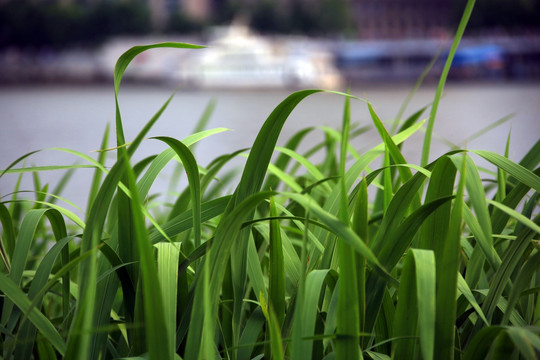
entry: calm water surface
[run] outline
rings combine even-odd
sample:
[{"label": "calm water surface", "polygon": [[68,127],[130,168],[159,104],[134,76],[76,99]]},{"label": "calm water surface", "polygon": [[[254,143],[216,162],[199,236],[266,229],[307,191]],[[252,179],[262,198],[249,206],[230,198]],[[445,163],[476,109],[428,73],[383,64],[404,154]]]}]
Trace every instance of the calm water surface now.
[{"label": "calm water surface", "polygon": [[[74,149],[93,156],[92,150],[98,149],[106,124],[114,125],[114,99],[112,86],[76,87],[42,86],[38,87],[12,87],[0,88],[0,169],[4,169],[19,156],[34,150],[58,147]],[[510,157],[517,162],[540,137],[540,84],[449,84],[440,105],[435,128],[435,136],[431,160],[449,150],[448,142],[472,149],[479,148],[503,153],[507,136],[511,130]],[[261,125],[276,105],[288,95],[290,91],[197,92],[179,91],[149,136],[169,136],[181,139],[191,133],[204,108],[212,98],[217,98],[217,106],[208,127],[225,127],[234,131],[217,134],[200,142],[196,150],[197,161],[204,166],[216,156],[251,146]],[[172,89],[147,86],[126,85],[120,89],[120,103],[127,142],[132,139],[172,93]],[[299,104],[287,122],[280,138],[281,145],[296,131],[308,126],[325,126],[340,128],[344,98],[334,94],[314,94]],[[390,125],[411,87],[407,86],[373,85],[368,87],[353,89],[352,94],[371,100],[380,118]],[[63,195],[80,206],[85,206],[92,170],[80,169]],[[28,157],[26,165],[72,164],[80,161],[72,155],[51,150]],[[426,86],[416,93],[405,113],[409,115],[432,101],[434,94],[434,86]],[[408,162],[419,163],[423,135],[417,134],[403,149]],[[364,125],[372,125],[366,106],[362,101],[352,101],[352,121]],[[359,152],[379,143],[377,131],[371,130],[352,142]],[[145,140],[136,159],[160,152],[167,147],[157,140]],[[17,175],[7,175],[0,179],[0,196],[4,196],[13,190]],[[471,136],[510,113],[514,115],[510,120],[479,137],[471,140]],[[49,182],[53,188],[61,173],[57,171],[41,173],[44,183]],[[162,175],[155,185],[153,192],[166,192],[166,176]],[[32,189],[31,175],[26,175],[21,189]],[[322,138],[319,131],[313,135],[312,143]]]}]

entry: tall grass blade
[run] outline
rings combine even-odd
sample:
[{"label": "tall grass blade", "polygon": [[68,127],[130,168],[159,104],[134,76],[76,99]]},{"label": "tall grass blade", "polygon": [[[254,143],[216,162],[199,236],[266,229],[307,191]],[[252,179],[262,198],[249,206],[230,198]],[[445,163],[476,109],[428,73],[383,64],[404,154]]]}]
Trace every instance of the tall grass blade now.
[{"label": "tall grass blade", "polygon": [[[335,344],[335,349],[336,359],[363,359],[362,355],[360,351],[358,335],[360,331],[359,326],[360,323],[356,260],[354,249],[348,244],[343,241],[338,241],[339,280],[337,310],[337,326]],[[349,226],[348,200],[345,176],[347,149],[349,142],[350,120],[350,100],[346,97],[345,102],[342,127],[340,154],[340,168],[339,172],[340,178],[339,184],[341,188],[339,218],[345,225]]]},{"label": "tall grass blade", "polygon": [[[461,249],[462,217],[466,178],[466,165],[465,161],[461,170],[461,177],[453,207],[451,211],[449,224],[444,222],[444,218],[438,218],[437,223],[432,230],[439,229],[441,235],[444,239],[444,243],[435,245],[435,257],[437,262],[436,273],[437,284],[436,305],[436,325],[435,346],[436,352],[434,356],[450,360],[454,358],[455,338],[454,340],[456,313],[456,300],[459,266],[460,262],[459,255]],[[444,187],[444,179],[438,179],[443,183],[441,195],[452,191],[451,183],[455,176],[457,170],[449,168],[450,179]],[[446,209],[440,208],[433,216],[433,220],[437,216],[448,216]],[[431,181],[435,180],[435,171],[436,167],[433,171]],[[451,162],[448,158],[445,163],[452,167]],[[437,228],[438,223],[442,224],[441,228]],[[448,174],[445,170],[443,167],[444,175]]]},{"label": "tall grass blade", "polygon": [[[204,304],[204,300],[209,302],[204,306],[195,306],[192,311],[186,347],[185,357],[190,358],[197,359],[203,356],[205,349],[201,347],[201,337],[204,335],[213,338],[217,313],[218,298],[233,242],[236,238],[241,228],[241,224],[252,212],[259,204],[263,200],[274,194],[273,192],[259,192],[247,198],[236,206],[232,211],[227,213],[221,220],[216,232],[214,240],[205,260],[204,265],[203,276],[208,276],[208,286],[197,286],[195,289],[194,300],[194,304]],[[208,343],[211,338],[205,338],[204,342]],[[247,241],[242,245],[247,247]]]},{"label": "tall grass blade", "polygon": [[279,360],[283,360],[283,349],[280,331],[280,327],[277,319],[272,307],[268,307],[265,300],[264,295],[260,292],[261,306],[262,310],[267,322],[269,328],[271,349],[271,356],[268,356],[268,358]]},{"label": "tall grass blade", "polygon": [[[89,213],[94,200],[98,192],[102,177],[102,173],[99,169],[95,169],[88,198],[87,202],[87,206],[86,213]],[[110,127],[108,123],[105,130],[103,135],[102,142],[100,148],[101,150],[105,150],[108,145],[109,131]],[[105,165],[106,156],[106,152],[101,151],[98,156],[97,160],[101,165]]]},{"label": "tall grass blade", "polygon": [[435,305],[435,257],[431,250],[410,249],[406,256],[402,273],[394,324],[394,336],[405,336],[414,337],[410,339],[404,339],[396,341],[393,351],[393,359],[408,359],[421,358],[417,355],[415,335],[419,333],[420,346],[422,358],[429,360],[434,359],[435,329],[436,316]]},{"label": "tall grass blade", "polygon": [[[162,334],[168,334],[162,294],[159,281],[158,270],[154,261],[153,253],[153,249],[149,240],[144,222],[144,215],[134,206],[133,217],[133,223],[135,231],[134,237],[140,254],[140,266],[142,286],[142,292],[144,309],[145,333],[150,358],[155,359],[174,359],[174,354],[173,347],[169,346],[169,337]],[[134,204],[140,204],[140,200],[138,197],[136,183],[134,174],[126,160],[125,164],[128,181],[128,187],[132,194]]]},{"label": "tall grass blade", "polygon": [[2,250],[2,259],[4,263],[6,270],[10,271],[12,258],[15,245],[15,229],[11,215],[8,209],[4,204],[5,203],[0,203],[0,222],[2,226],[3,231],[1,240]]},{"label": "tall grass blade", "polygon": [[79,300],[76,307],[68,338],[67,344],[66,357],[77,357],[82,360],[89,358],[91,349],[90,344],[92,340],[92,336],[90,332],[94,325],[94,319],[96,299],[97,269],[97,257],[95,252],[101,238],[108,210],[118,182],[123,174],[125,158],[120,158],[107,175],[97,195],[87,220],[86,225],[81,244],[81,252],[91,252],[89,258],[82,262],[79,269],[79,277],[78,281],[79,289]]},{"label": "tall grass blade", "polygon": [[[169,350],[169,354],[174,354],[176,351],[176,334],[177,302],[177,295],[179,255],[179,250],[176,244],[168,243],[159,243],[154,246],[157,248],[157,263],[159,282],[161,289],[163,301],[163,308],[164,318],[166,322]],[[161,336],[164,334],[158,334]]]},{"label": "tall grass blade", "polygon": [[[268,272],[269,289],[270,305],[274,312],[277,323],[280,329],[284,321],[286,305],[285,302],[285,283],[284,262],[283,249],[281,237],[281,229],[277,220],[270,220],[270,228],[269,241],[270,245],[269,250],[269,274]],[[270,198],[270,216],[277,216],[277,212],[273,198]]]},{"label": "tall grass blade", "polygon": [[421,165],[424,166],[428,164],[431,145],[432,134],[436,116],[440,100],[452,62],[472,12],[475,4],[475,0],[468,0],[465,7],[464,11],[456,32],[454,36],[452,45],[445,63],[436,91],[435,97],[432,105],[424,139],[421,160]]},{"label": "tall grass blade", "polygon": [[[367,183],[365,177],[361,182],[358,190],[353,213],[352,226],[353,229],[360,238],[369,246],[369,215],[368,198]],[[364,331],[365,322],[366,300],[366,261],[364,257],[359,254],[356,254],[356,266],[358,298],[360,331]]]}]

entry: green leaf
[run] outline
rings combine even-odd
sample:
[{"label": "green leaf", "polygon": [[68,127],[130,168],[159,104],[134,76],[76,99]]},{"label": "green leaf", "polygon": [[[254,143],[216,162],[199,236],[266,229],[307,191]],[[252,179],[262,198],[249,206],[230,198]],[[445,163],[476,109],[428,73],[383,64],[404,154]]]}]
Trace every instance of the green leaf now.
[{"label": "green leaf", "polygon": [[424,140],[421,159],[421,165],[424,166],[429,162],[429,156],[433,129],[440,99],[446,82],[447,77],[449,72],[456,52],[472,12],[475,4],[475,0],[468,0],[465,7],[462,17],[460,21],[447,58],[439,80],[431,110]]},{"label": "green leaf", "polygon": [[[132,214],[133,218],[134,234],[134,239],[138,248],[140,256],[140,266],[142,286],[146,340],[150,357],[154,359],[168,359],[172,360],[174,356],[174,347],[169,346],[169,339],[165,317],[164,304],[158,274],[158,270],[154,261],[152,245],[149,240],[144,221],[144,216],[138,207],[134,207]],[[128,183],[128,188],[132,193],[132,200],[134,204],[140,204],[140,200],[138,197],[134,173],[127,162],[125,164]]]},{"label": "green leaf", "polygon": [[[273,310],[279,327],[281,328],[285,315],[286,304],[285,303],[285,283],[284,262],[283,249],[281,237],[281,231],[279,223],[277,220],[270,220],[269,249],[269,275],[268,273],[269,289],[270,305]],[[277,211],[272,197],[270,200],[270,216],[277,216]]]},{"label": "green leaf", "polygon": [[[464,161],[454,205],[450,214],[449,209],[439,208],[433,216],[436,221],[431,231],[439,231],[444,243],[435,245],[435,257],[437,262],[436,273],[437,286],[436,303],[436,326],[435,339],[436,357],[452,359],[455,345],[454,332],[455,334],[456,302],[457,286],[460,260],[459,255],[461,249],[462,217],[466,178],[466,164]],[[446,158],[441,164],[449,166],[441,172],[445,175],[450,175],[450,179],[439,179],[441,185],[440,194],[446,194],[451,193],[453,180],[457,170],[451,164],[450,160]],[[445,222],[442,217],[450,215],[450,223]],[[434,181],[437,165],[433,170],[431,180]]]},{"label": "green leaf", "polygon": [[181,142],[173,138],[167,137],[156,137],[156,139],[163,141],[172,148],[181,159],[186,171],[190,187],[193,221],[193,226],[195,238],[195,246],[197,247],[201,245],[201,198],[199,174],[197,163],[193,155],[187,146]]},{"label": "green leaf", "polygon": [[301,301],[296,305],[294,321],[302,325],[300,333],[301,341],[291,344],[292,348],[291,355],[295,354],[307,358],[312,358],[313,346],[313,337],[315,334],[315,326],[321,294],[323,293],[324,287],[324,282],[326,278],[332,270],[326,269],[324,270],[316,270],[312,271],[308,274],[306,279],[303,299],[296,298]]},{"label": "green leaf", "polygon": [[534,275],[537,271],[540,266],[540,252],[537,252],[529,257],[521,269],[514,283],[509,296],[508,301],[508,306],[503,316],[501,323],[503,325],[507,324],[521,294],[525,290],[527,286],[531,284],[531,279],[534,279]]},{"label": "green leaf", "polygon": [[260,292],[261,306],[262,310],[267,322],[269,329],[270,334],[271,354],[271,359],[282,360],[283,358],[283,349],[280,331],[280,327],[277,319],[273,311],[272,307],[267,307],[264,295]]},{"label": "green leaf", "polygon": [[[59,254],[69,242],[75,237],[70,236],[62,239],[55,244],[47,253],[43,258],[38,267],[28,292],[28,298],[33,301],[32,308],[39,309],[41,306],[41,299],[43,298],[43,294],[39,295],[39,291],[44,288],[51,273],[54,264]],[[30,358],[32,350],[32,346],[35,339],[36,331],[36,327],[29,323],[21,321],[19,330],[17,334],[17,340],[22,343],[17,345],[15,352],[15,358],[22,359]],[[67,278],[68,285],[67,290],[67,300],[69,303],[69,275]],[[64,278],[62,282],[66,282],[66,278]]]},{"label": "green leaf", "polygon": [[179,244],[167,243],[159,243],[154,246],[157,248],[157,263],[159,282],[161,289],[163,301],[163,310],[167,328],[168,344],[170,347],[169,353],[176,353],[176,334],[177,302],[177,295],[179,255]]},{"label": "green leaf", "polygon": [[470,360],[485,359],[494,340],[500,333],[504,331],[504,327],[500,326],[491,326],[483,329],[479,332],[475,336],[467,347],[466,351],[463,358],[465,360]]},{"label": "green leaf", "polygon": [[515,163],[501,155],[489,151],[479,150],[471,150],[471,152],[479,155],[496,166],[505,171],[510,175],[514,177],[521,182],[537,191],[540,191],[540,177],[535,174],[531,171],[520,165]]},{"label": "green leaf", "polygon": [[0,273],[0,291],[16,305],[25,315],[45,338],[49,342],[50,342],[61,355],[64,355],[66,350],[66,345],[63,339],[55,328],[45,316],[34,307],[29,312],[30,306],[30,301],[25,294],[20,290],[15,282],[2,273]]},{"label": "green leaf", "polygon": [[[398,302],[395,315],[394,326],[394,336],[410,336],[414,337],[419,333],[420,346],[423,359],[433,359],[435,339],[435,321],[436,317],[435,308],[435,257],[431,250],[410,249],[405,258],[398,295]],[[395,359],[411,359],[416,358],[415,353],[416,339],[405,339],[395,342],[393,353]]]}]

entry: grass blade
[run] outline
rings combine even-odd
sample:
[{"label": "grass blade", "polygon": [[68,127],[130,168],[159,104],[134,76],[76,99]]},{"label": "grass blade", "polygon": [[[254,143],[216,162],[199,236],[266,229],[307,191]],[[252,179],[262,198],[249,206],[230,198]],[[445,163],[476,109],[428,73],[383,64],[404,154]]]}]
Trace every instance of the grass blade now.
[{"label": "grass blade", "polygon": [[167,137],[156,137],[155,139],[162,141],[171,147],[180,158],[185,167],[190,187],[193,221],[193,226],[195,237],[195,247],[201,246],[201,198],[199,174],[198,165],[193,155],[187,146],[181,142],[173,138]]},{"label": "grass blade", "polygon": [[[269,289],[270,305],[273,310],[279,328],[281,328],[285,315],[286,304],[285,303],[285,280],[284,265],[283,248],[281,238],[279,222],[276,220],[271,220],[270,225],[269,244],[270,242],[269,255],[269,275],[268,273]],[[277,216],[277,212],[273,198],[270,198],[270,216]]]},{"label": "grass blade", "polygon": [[428,164],[433,130],[434,125],[439,103],[451,65],[460,42],[474,7],[475,0],[468,0],[465,7],[463,14],[454,37],[453,42],[444,66],[436,91],[435,97],[432,105],[424,139],[421,160],[421,165],[424,166]]},{"label": "grass blade", "polygon": [[26,294],[21,291],[15,282],[2,273],[0,273],[0,291],[8,298],[19,308],[38,330],[42,336],[44,336],[51,345],[62,355],[64,355],[66,350],[66,345],[64,340],[60,335],[55,328],[47,318],[35,308],[33,308],[28,312],[30,308],[30,301],[27,297]]},{"label": "grass blade", "polygon": [[[173,359],[174,355],[173,347],[169,346],[169,338],[167,335],[167,324],[163,307],[163,301],[157,268],[153,258],[153,250],[149,240],[144,222],[144,216],[138,209],[138,207],[134,207],[133,216],[134,236],[140,255],[140,266],[142,285],[146,339],[150,358],[155,359]],[[126,160],[125,164],[128,181],[128,188],[132,194],[132,199],[134,204],[140,204],[134,174]]]}]

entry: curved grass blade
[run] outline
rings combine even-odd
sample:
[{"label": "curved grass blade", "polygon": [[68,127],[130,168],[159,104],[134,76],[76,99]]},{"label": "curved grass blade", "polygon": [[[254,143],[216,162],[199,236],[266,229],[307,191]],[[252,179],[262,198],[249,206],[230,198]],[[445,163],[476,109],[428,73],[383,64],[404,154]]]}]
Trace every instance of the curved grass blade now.
[{"label": "curved grass blade", "polygon": [[198,165],[193,155],[187,146],[181,142],[173,138],[167,137],[156,137],[155,139],[162,141],[171,147],[180,158],[185,167],[190,187],[193,221],[193,226],[195,238],[195,247],[201,246],[201,198],[199,174]]},{"label": "curved grass blade", "polygon": [[[28,292],[28,298],[33,301],[34,308],[39,309],[41,306],[41,299],[37,298],[38,293],[45,285],[50,275],[56,259],[65,246],[75,237],[73,236],[69,236],[58,241],[47,253],[43,258],[36,272]],[[27,322],[19,324],[20,327],[17,333],[16,341],[22,341],[17,346],[15,350],[15,358],[20,359],[26,359],[30,358],[37,329],[33,324]],[[65,277],[63,281],[64,283],[66,281]],[[69,297],[69,286],[68,289],[67,287]],[[67,280],[69,283],[69,275]],[[39,298],[43,298],[42,294]]]},{"label": "curved grass blade", "polygon": [[[308,96],[323,91],[321,90],[302,90],[291,94],[274,109],[261,128],[254,142],[246,163],[239,184],[226,212],[230,212],[238,204],[251,195],[256,193],[260,190],[267,172],[272,155],[284,124],[291,113],[300,102]],[[232,274],[232,282],[234,290],[233,315],[233,347],[237,343],[240,331],[243,303],[242,299],[245,292],[247,275],[246,270],[247,247],[241,247],[240,244],[245,244],[249,235],[247,230],[242,233],[234,244],[231,254]],[[349,98],[350,95],[338,93]]]},{"label": "curved grass blade", "polygon": [[535,274],[540,266],[540,252],[537,252],[528,259],[525,264],[521,269],[514,283],[508,299],[508,305],[506,310],[501,321],[502,326],[507,324],[521,294],[531,282]]},{"label": "curved grass blade", "polygon": [[4,174],[27,173],[31,173],[43,171],[74,169],[81,169],[88,168],[93,169],[97,167],[90,165],[79,165],[75,164],[73,165],[61,165],[41,166],[37,166],[18,168],[12,168],[4,170]]},{"label": "curved grass blade", "polygon": [[334,216],[323,209],[315,202],[304,195],[289,193],[282,193],[302,205],[305,209],[310,211],[322,223],[332,230],[342,240],[351,245],[354,250],[366,258],[369,263],[377,269],[378,274],[390,281],[395,281],[382,266],[379,260],[360,238],[346,225]]},{"label": "curved grass blade", "polygon": [[203,48],[202,46],[183,43],[165,42],[149,45],[135,46],[123,53],[119,58],[116,63],[114,71],[114,87],[115,93],[116,115],[116,124],[117,146],[121,146],[125,144],[123,128],[120,115],[120,111],[118,101],[118,94],[121,81],[125,71],[130,63],[136,56],[145,51],[156,48],[173,48],[196,49]]},{"label": "curved grass blade", "polygon": [[[363,171],[368,167],[370,163],[377,159],[384,152],[384,144],[379,144],[361,156],[348,170],[346,176],[346,188],[349,189],[356,182],[362,171]],[[338,213],[339,209],[339,205],[340,187],[334,187],[332,192],[325,201],[323,208],[328,212],[334,214]],[[414,125],[400,133],[392,137],[392,138],[396,144],[400,144],[417,131],[423,125],[423,121]],[[310,257],[311,261],[310,264],[317,264],[321,253],[317,248],[311,249]],[[315,229],[314,235],[320,239],[324,239],[328,233],[321,229]],[[324,264],[320,264],[324,267],[330,265]]]},{"label": "curved grass blade", "polygon": [[[241,153],[245,152],[245,149],[241,149],[230,154],[224,155],[217,158],[212,161],[208,166],[207,171],[201,178],[201,193],[204,199],[204,193],[210,184],[213,180],[217,180],[216,175],[228,162]],[[177,199],[169,213],[169,219],[170,219],[184,211],[188,208],[189,204],[190,190],[188,186],[181,194]],[[208,199],[212,199],[214,196],[207,196]],[[178,170],[182,167],[177,167]]]},{"label": "curved grass blade", "polygon": [[[305,168],[313,177],[316,181],[320,181],[325,178],[324,174],[312,163],[306,158],[293,150],[287,148],[279,147],[279,146],[275,149],[295,160]],[[331,188],[328,184],[324,184],[324,189],[330,192]],[[279,169],[284,169],[279,167],[275,167]]]},{"label": "curved grass blade", "polygon": [[459,291],[467,300],[477,313],[480,318],[488,327],[490,324],[481,308],[473,294],[467,283],[461,274],[462,273],[458,273],[458,277],[457,288]]},{"label": "curved grass blade", "polygon": [[539,226],[528,218],[522,214],[507,206],[503,204],[496,201],[490,200],[488,198],[487,202],[492,205],[509,215],[511,217],[515,219],[522,224],[528,227],[535,232],[540,233],[540,226]]},{"label": "curved grass blade", "polygon": [[[83,230],[86,224],[74,213],[61,206],[45,201],[41,201],[26,199],[19,199],[21,200],[9,201],[15,203],[33,203],[37,204],[44,205],[49,208],[53,209],[59,212],[74,223],[74,224],[78,226]],[[78,207],[72,203],[68,200],[50,193],[38,192],[44,195],[49,195],[56,198],[61,200],[81,211],[83,211]],[[27,191],[20,191],[17,193],[23,193]]]},{"label": "curved grass blade", "polygon": [[[295,151],[302,140],[315,128],[310,127],[301,130],[294,134],[288,141],[284,147],[293,151]],[[290,160],[290,157],[284,154],[280,154],[274,164],[277,168],[284,169],[286,168]],[[267,179],[265,184],[262,188],[266,190],[276,190],[280,180],[274,177],[270,176]]]},{"label": "curved grass blade", "polygon": [[540,162],[540,140],[538,140],[531,148],[519,163],[522,166],[530,170],[534,169]]},{"label": "curved grass blade", "polygon": [[[511,285],[511,275],[519,265],[523,254],[529,246],[531,239],[535,236],[536,232],[528,228],[524,228],[518,235],[516,239],[505,252],[502,263],[493,276],[490,282],[489,291],[483,305],[483,309],[486,315],[487,319],[491,321],[492,317],[504,290],[507,286]],[[537,215],[534,221],[539,224],[540,221],[540,215]]]},{"label": "curved grass blade", "polygon": [[272,155],[282,128],[289,115],[300,102],[308,96],[323,91],[321,90],[302,90],[294,93],[290,95],[277,106],[272,112],[261,128],[253,145],[245,166],[241,179],[235,194],[235,203],[239,203],[248,196],[253,194],[260,190]]},{"label": "curved grass blade", "polygon": [[[171,219],[161,227],[168,237],[171,238],[193,227],[193,214],[192,210],[188,210]],[[201,224],[220,215],[224,212],[227,205],[231,199],[231,195],[227,195],[201,204]],[[151,243],[155,244],[166,239],[162,232],[161,232],[156,229],[154,229],[150,232],[149,237]]]},{"label": "curved grass blade", "polygon": [[489,151],[479,150],[471,150],[471,152],[479,155],[496,166],[505,171],[510,175],[515,178],[519,181],[529,186],[535,190],[540,192],[540,177],[521,165],[515,163],[501,155]]},{"label": "curved grass blade", "polygon": [[[167,149],[158,155],[152,162],[149,168],[138,182],[139,194],[140,198],[145,198],[147,195],[153,182],[154,182],[158,175],[168,162],[174,158],[176,153],[173,149]],[[183,139],[182,142],[185,146],[190,146],[199,141],[211,135],[229,130],[225,128],[217,128],[215,129],[206,130],[199,133],[193,134]]]},{"label": "curved grass blade", "polygon": [[[518,183],[515,187],[513,187],[503,200],[502,204],[511,208],[516,208],[518,205],[526,195],[530,189],[530,187],[522,183]],[[501,233],[507,224],[508,220],[510,216],[497,208],[494,208],[491,217],[491,221],[493,228],[493,233],[496,234]],[[540,168],[533,172],[536,176],[540,175]]]},{"label": "curved grass blade", "polygon": [[510,327],[506,329],[506,333],[523,356],[525,358],[528,360],[537,360],[540,353],[540,338],[538,335],[538,331],[536,331],[536,334],[528,329],[524,328],[514,327]]},{"label": "curved grass blade", "polygon": [[[452,199],[454,197],[445,197],[433,201],[423,205],[417,209],[402,222],[391,231],[387,235],[384,239],[385,243],[381,250],[376,253],[379,260],[386,269],[393,269],[411,244],[413,237],[426,218],[434,211],[441,206]],[[384,295],[385,279],[371,274],[370,275],[365,286],[371,290],[366,299],[366,331],[370,331],[375,323],[376,317],[379,311],[383,295]]]},{"label": "curved grass blade", "polygon": [[471,360],[484,359],[487,355],[492,344],[494,340],[505,328],[501,326],[491,326],[483,329],[476,335],[468,346],[463,358],[463,360]]},{"label": "curved grass blade", "polygon": [[51,323],[44,315],[35,308],[31,308],[30,300],[27,298],[26,294],[21,291],[15,282],[4,274],[0,272],[0,291],[21,310],[38,330],[42,336],[44,336],[49,343],[63,356],[66,351],[66,344],[64,340]]},{"label": "curved grass blade", "polygon": [[[370,103],[368,103],[368,107],[372,120],[392,159],[396,164],[406,164],[407,162],[401,153],[399,149],[392,139],[390,135],[385,128],[383,124],[377,115],[374,111]],[[409,180],[412,176],[411,170],[406,167],[398,167],[400,174],[402,182],[404,183]],[[421,204],[420,203],[420,199],[417,199],[417,205]]]},{"label": "curved grass blade", "polygon": [[[59,212],[53,209],[33,209],[24,218],[22,222],[13,253],[13,255],[9,277],[17,286],[21,286],[22,277],[30,252],[30,248],[34,240],[38,226],[44,215],[48,218],[55,236],[59,240],[66,237],[66,227],[63,218]],[[12,328],[15,324],[13,322],[12,303],[8,301],[3,303],[2,312],[2,325]]]},{"label": "curved grass blade", "polygon": [[0,178],[9,171],[17,164],[26,158],[38,152],[43,151],[41,150],[36,150],[23,155],[18,158],[10,164],[8,166],[6,169],[0,171]]}]

